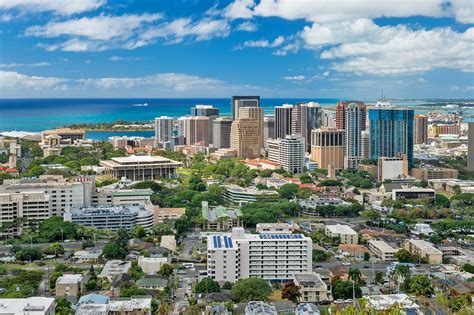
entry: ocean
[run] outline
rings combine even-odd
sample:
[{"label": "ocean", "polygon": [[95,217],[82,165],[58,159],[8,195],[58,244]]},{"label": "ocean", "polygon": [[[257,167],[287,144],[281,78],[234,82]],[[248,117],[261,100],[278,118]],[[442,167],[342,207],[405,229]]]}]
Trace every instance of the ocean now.
[{"label": "ocean", "polygon": [[[190,108],[198,104],[207,104],[219,108],[221,115],[231,115],[230,98],[187,98],[153,99],[140,99],[135,99],[0,99],[0,131],[20,131],[39,132],[46,129],[55,128],[71,124],[110,122],[121,120],[130,121],[150,122],[156,117],[164,115],[173,117],[177,117],[190,114]],[[306,98],[308,99],[284,98],[273,99],[269,98],[261,98],[261,106],[267,114],[273,113],[274,107],[282,104],[314,101],[325,107],[334,106],[339,99],[334,98],[330,99]],[[140,135],[151,136],[153,132],[88,132],[88,137],[95,139],[106,139],[112,135]],[[393,105],[414,106],[428,103],[423,101],[393,101]],[[137,107],[132,105],[147,103],[148,106]],[[367,103],[375,103],[377,100],[363,100]]]}]

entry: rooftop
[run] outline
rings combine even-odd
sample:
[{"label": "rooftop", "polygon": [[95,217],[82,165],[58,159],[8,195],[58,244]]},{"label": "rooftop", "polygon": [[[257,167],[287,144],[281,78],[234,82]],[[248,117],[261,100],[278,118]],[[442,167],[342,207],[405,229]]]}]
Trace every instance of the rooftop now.
[{"label": "rooftop", "polygon": [[151,311],[151,302],[152,298],[149,296],[141,296],[139,297],[135,297],[119,299],[114,299],[109,301],[109,311],[114,312],[131,312],[135,310],[139,310],[150,309]]},{"label": "rooftop", "polygon": [[244,188],[237,185],[225,185],[224,187],[229,191],[233,193],[240,193],[254,195],[278,195],[278,192],[271,190],[260,190],[256,188],[252,187]]},{"label": "rooftop", "polygon": [[294,278],[300,285],[326,287],[326,283],[322,280],[320,275],[314,272],[310,273],[308,273],[294,274]]},{"label": "rooftop", "polygon": [[357,232],[353,230],[350,226],[346,225],[337,224],[335,225],[326,225],[326,229],[330,231],[331,233],[340,234],[346,234],[357,235]]},{"label": "rooftop", "polygon": [[433,246],[433,244],[423,240],[411,239],[410,240],[406,240],[414,245],[421,250],[422,250],[427,254],[442,254],[442,252]]},{"label": "rooftop", "polygon": [[369,244],[373,244],[375,247],[379,248],[382,252],[387,253],[391,252],[394,253],[398,251],[382,240],[369,240]]},{"label": "rooftop", "polygon": [[74,284],[81,283],[83,279],[84,278],[82,274],[64,274],[63,276],[59,277],[56,281],[56,285],[61,284]]},{"label": "rooftop", "polygon": [[28,298],[4,298],[0,299],[0,314],[22,314],[37,315],[43,314],[51,307],[54,302],[54,298],[38,297],[30,297]]},{"label": "rooftop", "polygon": [[213,222],[219,219],[225,218],[236,219],[242,216],[242,213],[240,209],[237,209],[227,208],[221,205],[214,207],[209,207],[208,203],[204,200],[202,203],[202,216],[205,220]]},{"label": "rooftop", "polygon": [[404,294],[390,294],[388,295],[380,295],[368,296],[364,297],[371,306],[376,310],[386,310],[390,308],[395,304],[398,304],[400,308],[405,309],[409,308],[410,309],[418,309],[419,305],[414,302],[408,295]]},{"label": "rooftop", "polygon": [[274,305],[265,303],[266,302],[258,301],[249,301],[247,305],[245,312],[247,314],[251,314],[270,315],[274,314],[276,315],[277,313],[276,309]]}]

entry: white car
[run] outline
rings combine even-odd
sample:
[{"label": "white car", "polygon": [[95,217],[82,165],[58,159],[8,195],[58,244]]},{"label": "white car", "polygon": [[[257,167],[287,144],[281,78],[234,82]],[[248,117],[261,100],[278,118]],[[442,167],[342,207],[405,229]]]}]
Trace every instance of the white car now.
[{"label": "white car", "polygon": [[347,299],[343,302],[348,303],[352,303],[353,300],[351,299]]},{"label": "white car", "polygon": [[344,303],[344,300],[342,299],[338,299],[334,301],[335,304],[339,304]]},{"label": "white car", "polygon": [[348,266],[352,263],[348,262],[342,262],[342,265],[344,266]]}]

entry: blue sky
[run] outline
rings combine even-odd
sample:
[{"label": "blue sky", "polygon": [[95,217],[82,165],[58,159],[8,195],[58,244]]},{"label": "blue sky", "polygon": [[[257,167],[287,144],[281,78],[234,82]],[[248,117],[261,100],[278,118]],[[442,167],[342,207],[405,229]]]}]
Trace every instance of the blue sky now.
[{"label": "blue sky", "polygon": [[237,0],[230,1],[190,0],[153,0],[131,1],[95,0],[8,0],[0,2],[0,97],[227,97],[237,94],[255,94],[267,97],[307,97],[374,98],[380,96],[382,88],[388,98],[474,98],[474,6],[471,0]]}]

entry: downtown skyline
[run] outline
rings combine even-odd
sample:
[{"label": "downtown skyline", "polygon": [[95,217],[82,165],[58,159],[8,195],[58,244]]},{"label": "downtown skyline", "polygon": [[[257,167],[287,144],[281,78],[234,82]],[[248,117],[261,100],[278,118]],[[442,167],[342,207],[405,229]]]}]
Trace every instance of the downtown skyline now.
[{"label": "downtown skyline", "polygon": [[472,98],[474,93],[473,58],[473,9],[470,1],[378,1],[368,0],[329,5],[324,1],[302,1],[296,5],[289,5],[290,1],[176,1],[172,2],[86,0],[67,3],[52,0],[40,3],[32,0],[12,0],[0,4],[1,43],[0,60],[0,94],[5,98],[32,97],[225,97],[241,94],[253,94],[265,97],[307,97],[378,98],[382,90],[390,98]]}]

